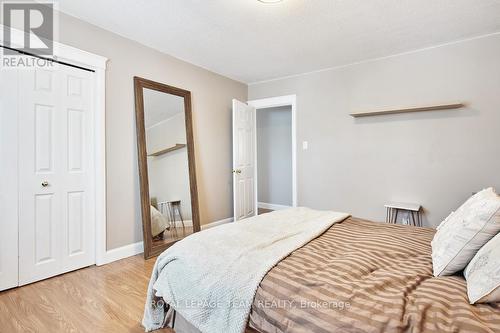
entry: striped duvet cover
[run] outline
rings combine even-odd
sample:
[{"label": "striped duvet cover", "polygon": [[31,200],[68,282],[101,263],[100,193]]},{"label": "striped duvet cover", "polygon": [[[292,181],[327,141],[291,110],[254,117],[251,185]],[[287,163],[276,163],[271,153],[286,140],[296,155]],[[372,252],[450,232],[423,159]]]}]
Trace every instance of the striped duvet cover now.
[{"label": "striped duvet cover", "polygon": [[249,320],[249,327],[261,332],[318,332],[500,332],[500,304],[489,304],[469,305],[466,293],[466,283],[462,275],[433,278],[430,243],[435,231],[430,229],[371,222],[355,218],[349,218],[341,223],[333,225],[327,232],[291,254],[268,272],[257,290]]}]

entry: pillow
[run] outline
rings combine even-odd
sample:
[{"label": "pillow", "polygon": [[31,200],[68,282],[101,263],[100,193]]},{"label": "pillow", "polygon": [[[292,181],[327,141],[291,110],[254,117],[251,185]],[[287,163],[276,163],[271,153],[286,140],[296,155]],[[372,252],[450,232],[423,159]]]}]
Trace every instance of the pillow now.
[{"label": "pillow", "polygon": [[480,249],[465,269],[464,274],[467,281],[467,291],[470,303],[485,303],[500,302],[500,234],[498,234]]},{"label": "pillow", "polygon": [[440,276],[451,275],[459,271],[464,269],[480,248],[496,235],[500,230],[500,198],[491,187],[476,194],[470,198],[458,209],[447,217],[439,227],[432,241],[432,256],[434,276]]},{"label": "pillow", "polygon": [[162,214],[153,206],[151,204],[150,208],[151,220],[151,232],[153,237],[157,236],[163,232],[167,229],[169,222],[167,218]]}]

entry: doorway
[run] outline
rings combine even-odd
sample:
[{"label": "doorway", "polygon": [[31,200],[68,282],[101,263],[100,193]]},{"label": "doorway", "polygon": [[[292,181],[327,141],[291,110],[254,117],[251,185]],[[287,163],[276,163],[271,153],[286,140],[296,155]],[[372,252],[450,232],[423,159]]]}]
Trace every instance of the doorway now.
[{"label": "doorway", "polygon": [[257,184],[257,193],[258,215],[276,210],[293,207],[292,182],[292,144],[291,105],[286,106],[258,109],[256,113]]},{"label": "doorway", "polygon": [[290,95],[249,101],[248,105],[255,107],[256,159],[255,177],[257,186],[255,193],[256,211],[259,215],[268,212],[297,206],[296,163],[296,95]]}]

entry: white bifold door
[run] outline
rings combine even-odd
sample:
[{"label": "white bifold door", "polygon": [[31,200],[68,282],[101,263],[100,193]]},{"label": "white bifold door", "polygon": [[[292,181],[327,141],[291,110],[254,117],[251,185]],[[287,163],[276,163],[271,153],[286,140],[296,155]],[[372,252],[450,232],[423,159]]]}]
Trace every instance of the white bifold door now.
[{"label": "white bifold door", "polygon": [[255,108],[237,100],[233,100],[233,171],[233,188],[234,210],[234,220],[236,221],[256,215],[257,210],[255,169],[256,165],[256,137],[255,130],[256,112]]},{"label": "white bifold door", "polygon": [[[17,161],[17,169],[12,168],[14,163],[11,159],[3,175],[13,176],[17,184],[10,186],[19,193],[1,193],[7,195],[17,196],[17,215],[13,212],[2,224],[2,229],[9,230],[12,236],[16,228],[18,260],[13,268],[13,250],[11,245],[11,253],[0,253],[0,264],[11,265],[10,271],[16,273],[18,286],[91,265],[95,262],[95,222],[93,129],[92,84],[92,73],[87,71],[62,65],[58,65],[52,69],[40,68],[28,70],[6,71],[7,75],[2,75],[2,87],[8,75],[14,84],[10,87],[12,95],[7,96],[3,91],[1,98],[9,101],[7,110],[2,109],[2,118],[17,124],[17,130],[14,137],[10,134],[15,146],[10,148],[5,142],[1,142],[2,150],[7,149]],[[6,276],[4,268],[0,266],[0,279]],[[2,123],[2,128],[8,128],[7,124]],[[13,273],[9,281],[15,281]],[[0,289],[8,287],[1,283]]]}]

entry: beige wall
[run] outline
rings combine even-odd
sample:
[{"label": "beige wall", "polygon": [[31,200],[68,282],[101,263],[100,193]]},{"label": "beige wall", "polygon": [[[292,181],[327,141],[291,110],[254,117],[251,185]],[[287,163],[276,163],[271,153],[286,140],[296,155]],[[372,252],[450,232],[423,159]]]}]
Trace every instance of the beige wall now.
[{"label": "beige wall", "polygon": [[[390,200],[421,202],[426,210],[426,224],[435,226],[473,191],[491,185],[500,190],[500,60],[500,35],[493,36],[332,70],[264,83],[247,86],[169,56],[67,15],[60,14],[60,42],[108,57],[106,111],[108,250],[142,240],[136,146],[133,86],[132,77],[136,75],[189,90],[192,94],[201,224],[205,224],[232,216],[231,139],[231,98],[252,99],[297,93],[298,159],[298,197],[300,205],[346,211],[358,216],[379,220],[384,218],[383,204]],[[353,120],[347,113],[396,106],[424,105],[458,100],[468,102],[470,107],[459,110],[378,117]],[[302,140],[309,140],[309,151],[300,150]]]},{"label": "beige wall", "polygon": [[[435,226],[449,213],[462,203],[472,192],[487,186],[495,186],[500,192],[500,34],[488,37],[352,66],[265,83],[250,85],[249,100],[282,95],[297,94],[298,158],[298,200],[300,205],[345,211],[357,216],[378,220],[384,220],[384,203],[391,200],[417,202],[425,207],[426,225]],[[458,110],[354,119],[347,114],[357,111],[366,111],[397,106],[415,106],[454,101],[466,101],[469,107]],[[303,151],[300,144],[304,140],[309,141],[309,150]]]},{"label": "beige wall", "polygon": [[201,223],[205,224],[232,216],[231,137],[231,98],[247,100],[247,86],[179,60],[64,14],[60,14],[60,40],[62,42],[109,58],[106,80],[106,129],[107,165],[107,248],[111,249],[137,242],[142,240],[139,198],[139,188],[135,131],[133,76],[139,76],[192,91],[193,114],[197,170]]}]

